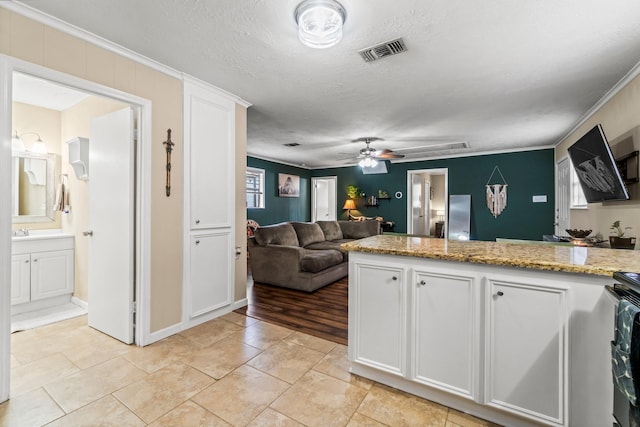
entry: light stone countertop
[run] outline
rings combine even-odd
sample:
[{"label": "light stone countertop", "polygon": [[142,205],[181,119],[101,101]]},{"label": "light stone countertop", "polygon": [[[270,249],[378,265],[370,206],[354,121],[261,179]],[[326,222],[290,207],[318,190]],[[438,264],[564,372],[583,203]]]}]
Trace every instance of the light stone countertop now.
[{"label": "light stone countertop", "polygon": [[530,244],[477,241],[461,241],[413,236],[379,235],[341,244],[343,250],[379,254],[405,256],[474,263],[517,267],[544,270],[610,276],[617,271],[640,272],[640,251],[574,246],[560,246],[549,244]]}]

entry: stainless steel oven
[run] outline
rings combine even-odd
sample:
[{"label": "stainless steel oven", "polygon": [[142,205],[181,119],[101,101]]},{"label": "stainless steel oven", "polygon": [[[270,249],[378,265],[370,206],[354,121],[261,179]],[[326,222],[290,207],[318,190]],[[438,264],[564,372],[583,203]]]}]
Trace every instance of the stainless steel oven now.
[{"label": "stainless steel oven", "polygon": [[[614,279],[618,282],[611,286],[606,286],[606,289],[618,300],[624,299],[640,309],[640,273],[626,272],[618,272],[614,274]],[[627,427],[640,427],[640,409],[629,401],[629,398],[616,386],[614,381],[613,408],[614,426]],[[640,342],[635,342],[640,340],[632,340],[633,345],[630,352],[640,360]],[[636,316],[633,329],[640,335],[640,322]],[[634,378],[634,382],[640,386],[640,378]],[[640,372],[634,372],[633,376],[640,376]]]}]

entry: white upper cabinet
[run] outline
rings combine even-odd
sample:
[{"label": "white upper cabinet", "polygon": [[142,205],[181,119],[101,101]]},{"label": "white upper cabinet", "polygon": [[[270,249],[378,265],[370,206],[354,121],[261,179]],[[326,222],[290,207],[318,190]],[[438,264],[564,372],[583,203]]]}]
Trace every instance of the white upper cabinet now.
[{"label": "white upper cabinet", "polygon": [[184,86],[185,92],[184,106],[185,122],[185,156],[188,156],[188,173],[189,223],[191,229],[230,227],[234,220],[235,182],[235,102],[211,90],[187,81]]}]

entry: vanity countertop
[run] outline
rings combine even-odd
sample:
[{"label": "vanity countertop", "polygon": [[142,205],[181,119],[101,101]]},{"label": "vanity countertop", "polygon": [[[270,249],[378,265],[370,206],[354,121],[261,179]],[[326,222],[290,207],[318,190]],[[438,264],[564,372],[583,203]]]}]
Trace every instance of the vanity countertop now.
[{"label": "vanity countertop", "polygon": [[12,236],[12,241],[15,242],[23,241],[44,240],[56,239],[73,237],[73,234],[64,232],[60,229],[44,229],[40,230],[28,230],[29,235],[20,235]]},{"label": "vanity countertop", "polygon": [[378,254],[414,257],[516,267],[543,270],[610,276],[617,271],[640,271],[640,251],[587,247],[513,243],[478,241],[461,241],[413,236],[387,235],[379,235],[346,243],[341,246],[344,250]]}]

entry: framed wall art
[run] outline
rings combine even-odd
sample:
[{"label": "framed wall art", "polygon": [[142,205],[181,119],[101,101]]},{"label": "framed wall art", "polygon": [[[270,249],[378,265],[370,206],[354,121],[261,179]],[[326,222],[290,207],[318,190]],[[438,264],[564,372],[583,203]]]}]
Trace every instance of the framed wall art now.
[{"label": "framed wall art", "polygon": [[300,177],[295,175],[286,174],[278,173],[278,197],[299,197],[300,193]]}]

